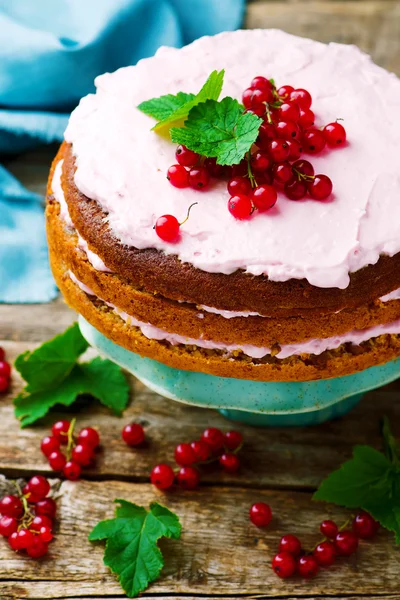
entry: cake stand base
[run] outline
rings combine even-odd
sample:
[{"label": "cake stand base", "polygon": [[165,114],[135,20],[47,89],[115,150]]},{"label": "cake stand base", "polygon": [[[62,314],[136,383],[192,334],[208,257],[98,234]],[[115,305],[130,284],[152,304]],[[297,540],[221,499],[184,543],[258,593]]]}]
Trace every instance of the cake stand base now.
[{"label": "cake stand base", "polygon": [[227,418],[258,426],[300,426],[317,424],[343,415],[355,406],[365,392],[386,384],[400,377],[400,358],[390,362],[348,376],[331,379],[301,382],[266,382],[225,378],[206,374],[175,369],[151,359],[142,357],[115,344],[80,317],[79,323],[83,335],[91,345],[106,357],[130,372],[151,389],[162,396],[188,404],[220,410]]}]

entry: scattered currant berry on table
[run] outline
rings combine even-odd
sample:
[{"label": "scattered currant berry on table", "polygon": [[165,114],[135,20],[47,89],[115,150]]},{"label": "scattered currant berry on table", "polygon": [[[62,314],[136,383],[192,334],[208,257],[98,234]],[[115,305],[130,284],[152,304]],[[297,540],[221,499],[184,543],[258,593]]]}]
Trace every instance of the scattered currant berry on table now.
[{"label": "scattered currant berry on table", "polygon": [[193,449],[190,444],[186,443],[181,443],[176,447],[175,452],[175,460],[178,465],[182,466],[188,466],[193,465],[196,461],[196,455]]},{"label": "scattered currant berry on table", "polygon": [[254,189],[252,193],[252,201],[255,207],[260,211],[265,211],[270,209],[276,204],[277,200],[277,192],[275,188],[271,185],[265,184],[261,184]]},{"label": "scattered currant berry on table", "polygon": [[290,534],[286,534],[281,538],[279,546],[279,552],[287,552],[292,555],[296,557],[301,553],[302,548],[301,543],[298,537],[294,535]]},{"label": "scattered currant berry on table", "polygon": [[49,457],[51,453],[60,449],[60,443],[59,439],[54,436],[47,436],[42,440],[41,445],[41,450],[43,454],[47,457]]},{"label": "scattered currant berry on table", "polygon": [[377,532],[379,528],[379,524],[373,518],[370,514],[364,511],[362,511],[355,516],[352,525],[352,529],[358,538],[365,539],[369,539],[374,537]]},{"label": "scattered currant berry on table", "polygon": [[182,489],[192,490],[198,487],[200,479],[199,473],[195,467],[189,466],[183,466],[179,471],[177,475],[177,481],[180,487],[184,488]]},{"label": "scattered currant berry on table", "polygon": [[18,496],[12,495],[6,495],[1,499],[0,504],[0,514],[4,516],[13,517],[18,519],[22,516],[24,511],[22,502]]},{"label": "scattered currant berry on table", "polygon": [[196,462],[203,462],[207,461],[210,457],[211,453],[211,447],[207,443],[202,440],[196,440],[190,444],[193,451],[194,451],[196,458]]},{"label": "scattered currant berry on table", "polygon": [[291,200],[297,201],[302,199],[306,196],[307,192],[307,186],[305,182],[300,180],[300,181],[295,178],[293,178],[286,183],[284,187],[284,191],[287,197]]},{"label": "scattered currant berry on table", "polygon": [[338,532],[338,527],[336,523],[334,521],[330,520],[325,520],[321,523],[320,528],[320,530],[323,536],[324,536],[329,539],[334,539],[336,536]]},{"label": "scattered currant berry on table", "polygon": [[346,140],[346,132],[344,127],[338,122],[334,122],[329,124],[324,127],[323,132],[326,142],[329,147],[333,148],[344,144]]},{"label": "scattered currant berry on table", "polygon": [[63,473],[66,478],[72,481],[78,480],[81,474],[81,466],[76,462],[72,460],[71,460],[67,462],[66,463],[63,469]]},{"label": "scattered currant berry on table", "polygon": [[230,179],[227,185],[227,189],[231,196],[242,195],[249,196],[252,190],[250,181],[248,178],[237,176]]},{"label": "scattered currant berry on table", "polygon": [[349,556],[354,553],[355,553],[358,547],[358,537],[351,531],[347,530],[343,530],[338,533],[335,538],[335,546],[337,551],[339,555],[344,556]]},{"label": "scattered currant berry on table", "polygon": [[215,452],[219,450],[223,447],[224,443],[224,435],[220,429],[212,427],[205,429],[202,434],[201,439],[203,442],[207,443],[211,450]]},{"label": "scattered currant berry on table", "polygon": [[189,172],[189,185],[194,189],[200,190],[204,189],[208,186],[210,178],[209,173],[205,167],[193,167]]},{"label": "scattered currant berry on table", "polygon": [[296,572],[296,561],[294,557],[290,554],[286,552],[280,552],[273,558],[272,563],[272,567],[274,571],[280,578],[284,579],[293,576]]},{"label": "scattered currant berry on table", "polygon": [[326,145],[326,141],[323,133],[319,130],[315,128],[310,128],[303,133],[302,141],[304,152],[312,154],[318,154],[324,149]]},{"label": "scattered currant berry on table", "polygon": [[259,502],[252,505],[249,512],[251,522],[258,527],[265,527],[269,525],[272,519],[272,512],[271,508],[267,503]]},{"label": "scattered currant berry on table", "polygon": [[17,532],[18,528],[18,520],[14,517],[6,516],[2,516],[0,520],[0,535],[5,536],[3,537],[9,538],[13,533]]},{"label": "scattered currant berry on table", "polygon": [[52,433],[55,438],[58,439],[61,444],[68,444],[68,434],[71,424],[69,421],[63,420],[61,421],[57,421],[52,427]]},{"label": "scattered currant berry on table", "polygon": [[297,104],[301,109],[305,110],[310,108],[312,103],[312,98],[309,92],[303,89],[296,89],[290,93],[290,102]]},{"label": "scattered currant berry on table", "polygon": [[219,462],[222,467],[226,472],[231,473],[235,473],[239,469],[240,465],[240,461],[237,455],[232,453],[225,453],[220,456]]},{"label": "scattered currant berry on table", "polygon": [[337,551],[334,543],[330,541],[323,541],[316,546],[313,552],[314,557],[320,566],[325,567],[331,566],[336,560],[337,555]]},{"label": "scattered currant berry on table", "polygon": [[312,555],[304,555],[299,558],[297,562],[297,571],[300,576],[307,579],[312,578],[316,576],[319,570],[319,566],[316,558]]},{"label": "scattered currant berry on table", "polygon": [[189,174],[185,167],[179,164],[170,166],[167,172],[167,179],[174,187],[179,188],[185,188],[189,186]]},{"label": "scattered currant berry on table", "polygon": [[48,457],[49,464],[52,470],[57,471],[62,471],[67,461],[65,456],[61,451],[57,450],[51,453]]},{"label": "scattered currant berry on table", "polygon": [[133,447],[141,445],[144,441],[145,435],[143,428],[140,424],[136,423],[132,423],[125,426],[122,431],[122,437],[125,443],[129,446]]},{"label": "scattered currant berry on table", "polygon": [[156,487],[161,490],[165,490],[171,488],[174,482],[175,476],[173,469],[169,465],[161,464],[154,467],[151,473],[151,483]]},{"label": "scattered currant berry on table", "polygon": [[241,433],[233,430],[234,431],[229,431],[224,434],[224,445],[228,450],[233,451],[238,450],[243,443],[243,437]]},{"label": "scattered currant berry on table", "polygon": [[81,430],[78,435],[77,442],[85,446],[89,446],[94,449],[98,447],[100,443],[100,437],[98,432],[95,428],[87,427]]},{"label": "scattered currant berry on table", "polygon": [[192,167],[197,164],[201,156],[195,152],[190,150],[183,145],[178,145],[175,155],[177,162],[182,166],[188,167]]}]

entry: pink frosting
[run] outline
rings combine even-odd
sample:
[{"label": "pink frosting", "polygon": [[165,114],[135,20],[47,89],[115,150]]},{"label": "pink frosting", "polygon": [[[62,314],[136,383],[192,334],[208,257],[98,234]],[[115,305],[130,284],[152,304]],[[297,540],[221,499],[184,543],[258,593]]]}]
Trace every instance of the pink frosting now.
[{"label": "pink frosting", "polygon": [[[255,359],[260,359],[271,354],[271,349],[267,347],[260,347],[246,344],[242,345],[232,345],[201,339],[195,339],[168,332],[152,325],[138,320],[110,303],[106,302],[128,325],[138,327],[146,338],[162,341],[166,341],[172,345],[184,344],[197,346],[201,348],[224,351],[229,354],[239,351]],[[294,355],[309,354],[318,355],[327,350],[334,349],[345,343],[351,343],[356,345],[384,334],[400,334],[400,319],[392,323],[375,326],[364,330],[353,330],[343,335],[328,338],[312,339],[302,343],[282,345],[280,351],[276,354],[276,358],[283,359]],[[94,292],[87,286],[79,281],[74,274],[69,272],[71,278],[86,294],[95,296]]]},{"label": "pink frosting", "polygon": [[[354,46],[321,43],[292,36],[277,30],[250,30],[226,33],[200,39],[183,49],[161,48],[154,57],[96,79],[97,93],[84,97],[71,116],[64,138],[73,144],[77,167],[75,181],[80,191],[97,201],[108,214],[110,228],[122,243],[140,248],[151,247],[172,254],[202,270],[229,274],[240,268],[254,275],[266,274],[273,281],[285,281],[291,278],[305,278],[314,286],[345,288],[349,285],[349,273],[376,262],[381,254],[393,255],[400,251],[400,155],[398,147],[400,120],[395,118],[400,106],[400,80],[372,63],[371,59]],[[150,130],[155,121],[135,108],[142,100],[182,90],[197,92],[212,69],[226,69],[223,94],[238,98],[255,74],[274,77],[277,83],[307,88],[313,96],[318,126],[342,117],[350,143],[344,148],[312,157],[316,171],[330,176],[334,183],[333,201],[322,203],[309,200],[293,203],[280,194],[276,208],[264,214],[255,214],[250,221],[236,221],[227,210],[228,193],[224,182],[215,182],[206,193],[189,189],[179,190],[168,184],[165,175],[168,167],[175,162],[175,145]],[[159,239],[153,229],[155,219],[162,214],[171,213],[182,219],[191,203],[197,202],[177,244],[169,244]]]}]

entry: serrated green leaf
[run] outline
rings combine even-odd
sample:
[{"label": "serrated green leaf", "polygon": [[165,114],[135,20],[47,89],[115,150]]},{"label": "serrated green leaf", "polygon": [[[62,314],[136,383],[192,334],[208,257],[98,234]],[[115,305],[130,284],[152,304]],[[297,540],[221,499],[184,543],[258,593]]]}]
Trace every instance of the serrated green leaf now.
[{"label": "serrated green leaf", "polygon": [[172,114],[195,98],[195,94],[188,94],[183,92],[179,92],[176,95],[170,94],[148,100],[139,104],[138,109],[159,121],[167,120]]},{"label": "serrated green leaf", "polygon": [[217,158],[217,164],[226,165],[238,164],[249,150],[257,138],[262,119],[251,113],[243,113],[243,109],[237,100],[227,97],[220,102],[209,100],[196,106],[191,110],[183,128],[171,128],[171,138],[174,143],[182,144],[194,151],[204,156]]},{"label": "serrated green leaf", "polygon": [[129,396],[129,385],[119,366],[106,359],[97,357],[90,362],[81,364],[80,367],[86,379],[85,384],[90,391],[85,392],[97,398],[103,404],[114,411],[119,416],[126,407]]},{"label": "serrated green leaf", "polygon": [[43,344],[32,352],[27,351],[18,356],[15,362],[15,367],[27,383],[27,391],[34,393],[56,385],[62,382],[64,378],[68,376],[79,356],[85,352],[89,345],[80,332],[78,324],[76,322],[64,332]]},{"label": "serrated green leaf", "polygon": [[164,564],[162,553],[158,547],[158,540],[162,537],[179,539],[181,532],[181,526],[176,515],[158,503],[151,503],[149,512],[145,508],[120,499],[115,500],[120,506],[116,508],[116,518],[98,523],[89,535],[89,541],[107,540],[104,556],[104,564],[110,568],[117,576],[122,587],[129,597],[135,597],[143,591],[159,576]]}]

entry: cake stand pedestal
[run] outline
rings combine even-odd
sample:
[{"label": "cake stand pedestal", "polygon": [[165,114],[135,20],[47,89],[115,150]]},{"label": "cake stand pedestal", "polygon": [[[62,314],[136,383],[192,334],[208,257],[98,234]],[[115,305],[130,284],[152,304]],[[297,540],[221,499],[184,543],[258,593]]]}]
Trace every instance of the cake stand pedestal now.
[{"label": "cake stand pedestal", "polygon": [[385,364],[351,375],[332,379],[303,382],[265,382],[219,377],[202,373],[179,370],[170,367],[151,359],[142,357],[115,344],[80,317],[79,321],[81,332],[88,342],[103,355],[130,372],[151,389],[162,396],[188,404],[220,410],[227,418],[258,426],[299,426],[312,425],[344,415],[358,403],[364,393],[388,383],[400,377],[400,358]]}]

